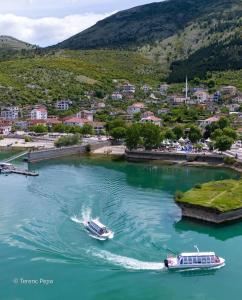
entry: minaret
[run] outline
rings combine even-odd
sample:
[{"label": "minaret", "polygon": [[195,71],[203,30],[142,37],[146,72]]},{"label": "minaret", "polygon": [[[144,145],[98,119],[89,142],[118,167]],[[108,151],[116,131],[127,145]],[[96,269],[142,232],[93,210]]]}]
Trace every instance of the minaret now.
[{"label": "minaret", "polygon": [[185,90],[186,96],[185,97],[187,102],[188,94],[188,79],[186,75],[186,83]]}]

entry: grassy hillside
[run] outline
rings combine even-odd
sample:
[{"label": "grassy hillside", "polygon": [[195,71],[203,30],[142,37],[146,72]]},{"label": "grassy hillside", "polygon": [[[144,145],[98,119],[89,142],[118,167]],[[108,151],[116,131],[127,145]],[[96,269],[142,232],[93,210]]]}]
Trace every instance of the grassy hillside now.
[{"label": "grassy hillside", "polygon": [[216,181],[197,186],[185,193],[184,194],[181,199],[177,199],[178,202],[193,204],[216,209],[223,212],[235,209],[242,207],[242,180],[223,180],[221,181]]},{"label": "grassy hillside", "polygon": [[[222,47],[226,45],[227,41],[237,34],[241,33],[242,15],[242,9],[241,0],[169,0],[165,1],[148,4],[119,12],[99,22],[90,28],[56,45],[57,48],[80,49],[128,49],[137,50],[147,55],[158,64],[160,64],[163,72],[168,72],[172,62],[188,60],[191,69],[197,68],[196,61],[192,58],[199,58],[203,63],[203,73],[211,69],[213,61],[206,61],[206,51],[202,51],[196,56],[200,49],[211,49],[218,44]],[[228,63],[231,65],[228,57],[235,61],[234,55],[237,56],[233,47],[228,47],[226,57],[222,57],[224,66]],[[216,47],[213,52],[220,51],[220,47]],[[232,63],[233,68],[237,63]],[[216,68],[213,70],[222,70]],[[213,63],[217,64],[217,60]]]},{"label": "grassy hillside", "polygon": [[164,75],[159,70],[157,66],[149,59],[140,54],[134,52],[122,51],[59,51],[51,54],[33,55],[33,57],[23,58],[0,62],[0,100],[1,104],[20,103],[35,103],[39,101],[50,103],[54,100],[67,97],[74,99],[79,99],[83,96],[84,91],[93,90],[103,90],[110,93],[114,88],[113,79],[123,79],[138,84],[147,83],[156,86]]}]

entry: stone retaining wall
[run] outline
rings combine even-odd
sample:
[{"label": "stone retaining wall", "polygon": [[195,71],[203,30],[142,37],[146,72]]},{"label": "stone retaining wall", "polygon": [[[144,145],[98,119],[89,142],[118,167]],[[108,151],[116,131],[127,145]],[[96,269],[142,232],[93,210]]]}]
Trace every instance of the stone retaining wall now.
[{"label": "stone retaining wall", "polygon": [[230,222],[237,220],[242,219],[242,207],[241,209],[237,209],[226,212],[219,212],[218,210],[204,207],[187,203],[176,202],[181,209],[182,211],[182,217],[186,217],[188,218],[200,220],[212,223],[219,224]]},{"label": "stone retaining wall", "polygon": [[[27,158],[28,162],[35,162],[66,156],[83,154],[87,152],[86,147],[86,145],[76,145],[78,146],[74,146],[57,148],[48,149],[46,150],[32,151],[28,153]],[[92,151],[99,148],[110,145],[111,144],[107,141],[108,142],[101,142],[90,144],[90,150]]]},{"label": "stone retaining wall", "polygon": [[131,150],[133,151],[126,150],[125,154],[125,158],[129,161],[134,161],[155,160],[176,161],[204,162],[211,163],[223,163],[224,156],[223,155],[211,154],[206,154],[206,155],[198,153],[189,153],[191,154],[183,153],[176,153],[166,152],[156,151],[158,152],[152,151],[145,151]]}]

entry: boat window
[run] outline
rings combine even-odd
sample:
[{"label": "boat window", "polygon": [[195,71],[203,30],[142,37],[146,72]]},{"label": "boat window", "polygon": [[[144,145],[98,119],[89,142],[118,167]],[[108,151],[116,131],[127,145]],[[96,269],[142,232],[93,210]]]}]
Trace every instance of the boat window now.
[{"label": "boat window", "polygon": [[202,262],[203,264],[206,263],[206,257],[202,257]]},{"label": "boat window", "polygon": [[197,262],[197,257],[193,257],[193,264],[196,264]]},{"label": "boat window", "polygon": [[197,263],[201,263],[201,257],[198,257],[197,259]]},{"label": "boat window", "polygon": [[211,263],[214,263],[214,256],[212,256],[211,259]]},{"label": "boat window", "polygon": [[189,264],[192,264],[192,257],[189,257],[188,261],[189,259]]},{"label": "boat window", "polygon": [[180,259],[180,264],[183,264],[183,258]]},{"label": "boat window", "polygon": [[208,256],[206,260],[207,260],[207,263],[210,263],[210,256]]}]

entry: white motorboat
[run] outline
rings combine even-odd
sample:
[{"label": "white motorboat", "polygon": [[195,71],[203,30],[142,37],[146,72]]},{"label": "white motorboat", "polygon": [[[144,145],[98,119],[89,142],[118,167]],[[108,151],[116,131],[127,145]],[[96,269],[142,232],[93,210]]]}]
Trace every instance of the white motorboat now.
[{"label": "white motorboat", "polygon": [[113,232],[108,229],[107,228],[104,224],[103,224],[97,219],[92,219],[83,223],[87,230],[88,230],[93,234],[99,238],[104,239],[104,240],[113,238]]},{"label": "white motorboat", "polygon": [[165,266],[170,269],[204,269],[217,267],[221,267],[225,265],[225,259],[222,258],[217,256],[214,252],[200,252],[198,248],[195,246],[197,250],[197,252],[193,252],[181,253],[179,255],[175,256],[168,256],[164,261]]}]

